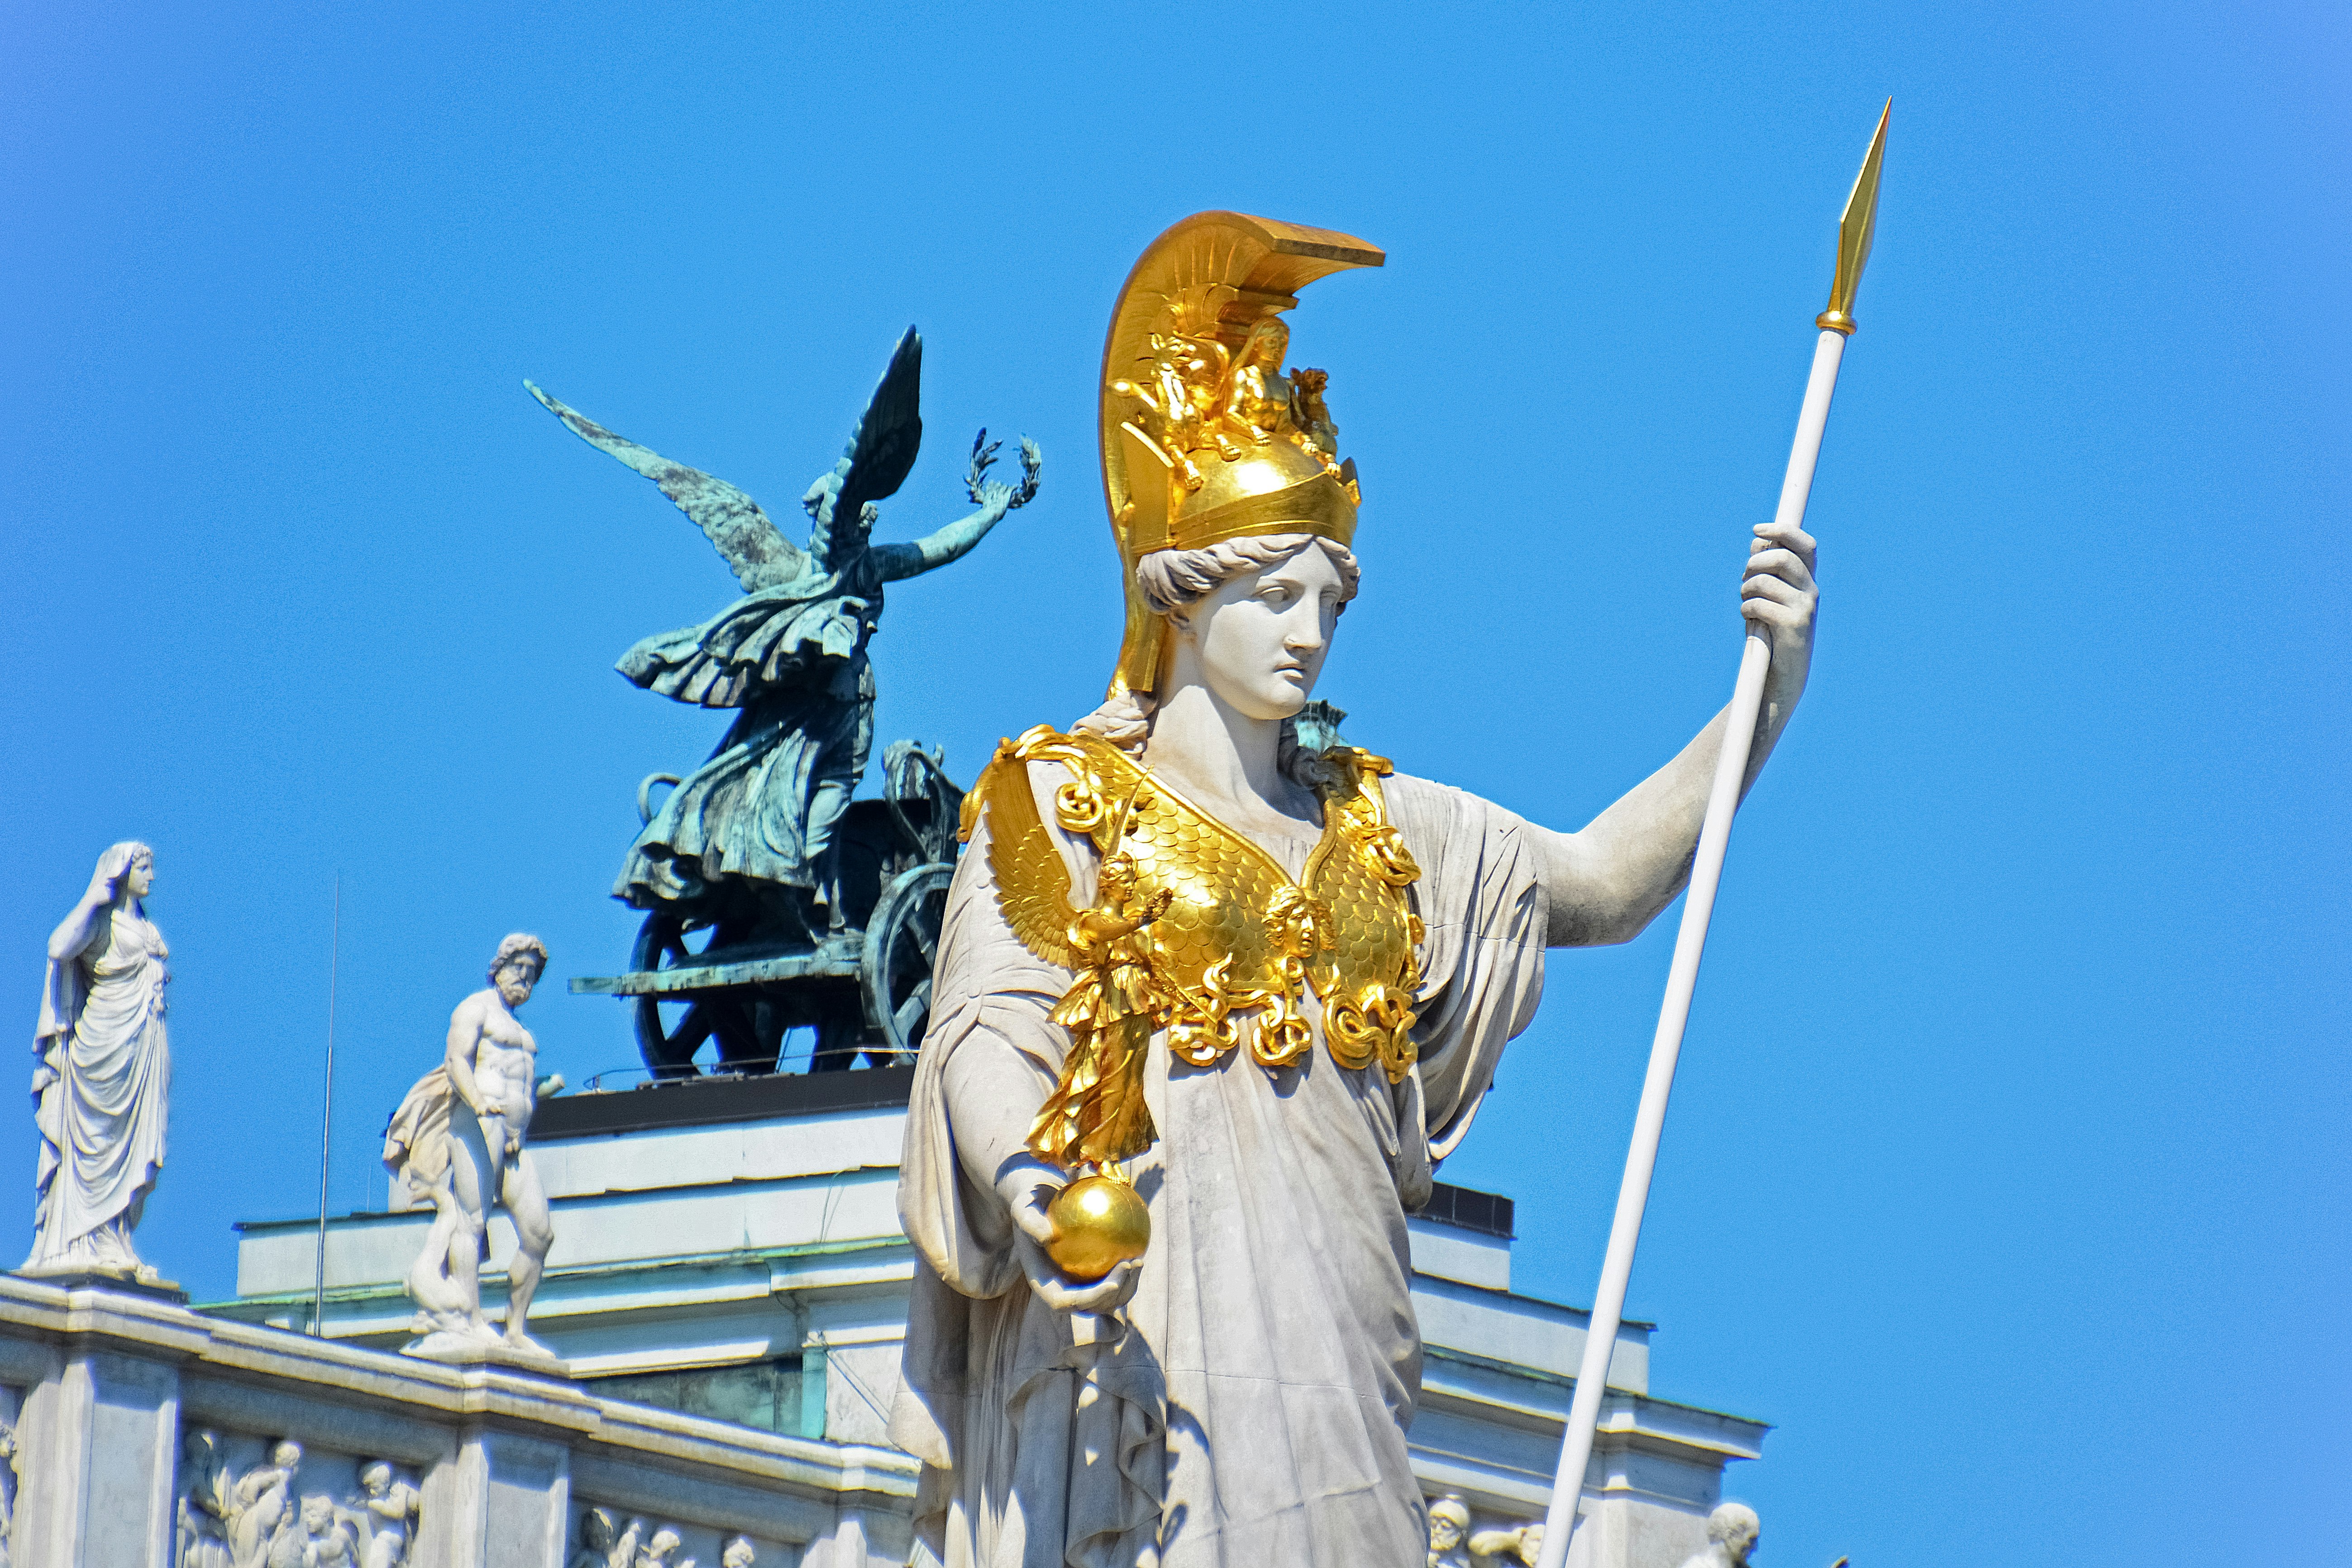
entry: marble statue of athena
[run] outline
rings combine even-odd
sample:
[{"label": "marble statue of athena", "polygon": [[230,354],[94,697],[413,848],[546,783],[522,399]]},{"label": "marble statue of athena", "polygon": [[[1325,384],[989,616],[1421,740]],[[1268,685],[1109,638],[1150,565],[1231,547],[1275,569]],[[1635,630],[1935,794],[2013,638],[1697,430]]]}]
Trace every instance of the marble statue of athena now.
[{"label": "marble statue of athena", "polygon": [[[953,1568],[1424,1568],[1430,1536],[1406,1442],[1421,1374],[1406,1222],[1469,1127],[1505,1047],[1537,1010],[1547,947],[1627,942],[1675,897],[1694,852],[1724,719],[1579,832],[1559,832],[1338,742],[1312,689],[1360,574],[1351,548],[1360,492],[1314,369],[1285,372],[1286,309],[1318,278],[1384,259],[1360,239],[1226,212],[1180,222],[1144,253],[1115,307],[1102,392],[1103,459],[1129,616],[1108,702],[1063,733],[1043,725],[1003,745],[971,793],[907,1131],[898,1205],[919,1258],[893,1439],[922,1459],[917,1549]],[[1806,680],[1816,599],[1809,536],[1768,523],[1751,542],[1739,603],[1774,648],[1748,777],[1770,752]],[[1067,1202],[1087,1183],[1149,1213],[1149,1244],[1109,1263]],[[1421,548],[1449,529],[1466,521],[1420,524]]]},{"label": "marble statue of athena", "polygon": [[84,896],[52,935],[37,1031],[32,1086],[39,1139],[36,1183],[36,1240],[23,1271],[42,1274],[98,1273],[152,1281],[156,1278],[134,1252],[131,1236],[163,1163],[171,1064],[165,1026],[166,946],[142,905],[154,885],[153,852],[144,844],[126,840],[105,850]]}]

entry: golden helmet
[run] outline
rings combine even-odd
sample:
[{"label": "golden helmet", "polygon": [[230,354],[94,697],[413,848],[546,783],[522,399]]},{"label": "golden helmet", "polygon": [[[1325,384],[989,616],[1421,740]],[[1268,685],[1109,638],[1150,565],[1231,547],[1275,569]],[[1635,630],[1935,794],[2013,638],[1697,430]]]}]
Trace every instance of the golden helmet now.
[{"label": "golden helmet", "polygon": [[1360,495],[1352,462],[1339,459],[1321,370],[1284,371],[1289,332],[1281,317],[1306,285],[1343,268],[1383,265],[1384,254],[1352,236],[1215,210],[1186,217],[1154,240],[1136,263],[1118,299],[1107,340],[1100,406],[1100,442],[1108,508],[1124,581],[1128,624],[1109,694],[1154,692],[1162,665],[1166,628],[1134,582],[1136,563],[1154,551],[1195,549],[1249,535],[1309,533],[1349,543]]}]

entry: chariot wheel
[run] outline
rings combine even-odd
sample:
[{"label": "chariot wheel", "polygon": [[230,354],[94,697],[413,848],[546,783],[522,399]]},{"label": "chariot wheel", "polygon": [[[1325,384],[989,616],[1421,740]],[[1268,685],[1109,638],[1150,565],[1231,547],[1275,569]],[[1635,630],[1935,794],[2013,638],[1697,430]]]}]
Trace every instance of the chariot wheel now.
[{"label": "chariot wheel", "polygon": [[901,872],[884,889],[868,921],[861,955],[860,980],[866,1022],[898,1066],[910,1063],[920,1048],[930,1009],[933,971],[953,867],[931,862]]},{"label": "chariot wheel", "polygon": [[[646,994],[637,998],[635,1015],[635,1031],[642,1058],[656,1079],[693,1076],[693,1057],[706,1040],[717,1036],[722,1061],[759,1058],[761,1050],[751,1024],[738,1004],[718,995],[670,1000],[673,1006],[684,1000],[686,1012],[674,1027],[667,1026],[660,1011],[665,998]],[[633,948],[631,969],[650,973],[698,963],[701,954],[688,944],[690,937],[702,934],[706,946],[711,939],[707,931],[692,928],[677,913],[657,910],[645,920]]]}]

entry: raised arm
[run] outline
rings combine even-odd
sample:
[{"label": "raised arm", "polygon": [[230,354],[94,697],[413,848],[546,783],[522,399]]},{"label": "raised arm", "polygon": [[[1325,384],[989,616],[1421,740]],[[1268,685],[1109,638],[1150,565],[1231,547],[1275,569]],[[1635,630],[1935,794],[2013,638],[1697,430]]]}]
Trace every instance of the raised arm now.
[{"label": "raised arm", "polygon": [[[1720,711],[1675,757],[1575,834],[1534,829],[1541,879],[1549,899],[1549,945],[1603,945],[1631,941],[1672,901],[1687,881],[1716,762],[1721,751],[1726,716]],[[1742,588],[1742,614],[1772,637],[1772,659],[1741,794],[1752,784],[1785,727],[1807,680],[1818,592],[1812,576],[1815,542],[1800,529],[1758,526]]]},{"label": "raised arm", "polygon": [[993,483],[985,487],[982,509],[912,543],[893,543],[873,547],[885,582],[912,578],[948,563],[971,552],[1004,516],[1010,506],[1013,492],[1010,486]]},{"label": "raised arm", "polygon": [[65,963],[76,959],[91,944],[110,908],[111,894],[93,888],[52,933],[48,946],[48,956],[52,963]]},{"label": "raised arm", "polygon": [[50,936],[48,956],[52,963],[67,963],[80,956],[104,930],[121,889],[121,879],[129,873],[133,857],[130,852],[110,852],[101,861],[81,900]]},{"label": "raised arm", "polygon": [[1008,511],[1027,503],[1037,492],[1043,460],[1036,444],[1024,436],[1019,443],[1023,478],[1016,486],[984,480],[1001,442],[989,444],[984,427],[975,439],[966,482],[971,498],[981,504],[980,510],[910,544],[894,544],[874,547],[881,575],[886,582],[916,576],[958,559],[975,546]]}]

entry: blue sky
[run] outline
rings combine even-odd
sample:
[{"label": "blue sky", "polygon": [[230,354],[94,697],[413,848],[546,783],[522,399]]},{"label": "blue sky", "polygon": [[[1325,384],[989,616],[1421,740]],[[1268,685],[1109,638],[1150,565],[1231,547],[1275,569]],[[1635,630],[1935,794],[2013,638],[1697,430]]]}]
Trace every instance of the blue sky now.
[{"label": "blue sky", "polygon": [[[2347,22],[2319,6],[1288,7],[702,10],[698,7],[17,7],[0,57],[5,353],[0,808],[16,888],[0,925],[29,1037],[43,942],[114,838],[154,842],[174,972],[173,1154],[141,1246],[204,1298],[233,1289],[232,1222],[314,1206],[331,884],[343,878],[334,1205],[377,1202],[376,1133],[503,931],[541,931],[562,977],[621,968],[635,921],[608,899],[643,773],[698,762],[724,722],[631,689],[609,666],[638,637],[705,618],[736,591],[716,554],[650,488],[572,438],[525,396],[520,377],[792,514],[910,321],[925,331],[928,452],[879,531],[903,539],[958,514],[968,432],[1032,433],[1046,450],[1045,492],[956,568],[894,593],[877,649],[881,735],[938,742],[966,780],[999,736],[1089,708],[1115,652],[1118,605],[1091,437],[1106,310],[1137,250],[1176,216],[1219,205],[1355,232],[1389,250],[1388,268],[1318,284],[1295,317],[1295,360],[1332,369],[1332,407],[1363,473],[1365,583],[1325,677],[1356,741],[1557,826],[1575,826],[1670,754],[1729,692],[1745,531],[1770,510],[1830,271],[1832,224],[1882,98],[1896,98],[1878,242],[1813,498],[1825,600],[1812,689],[1737,833],[1628,1313],[1658,1321],[1656,1392],[1778,1424],[1730,1490],[1763,1511],[1769,1565],[2215,1560],[2331,1562],[2352,1520],[2347,1443]],[[1557,956],[1545,1006],[1448,1178],[1518,1199],[1520,1289],[1589,1300],[1671,941],[1672,916],[1626,949]],[[549,987],[526,1016],[572,1081],[635,1059],[620,1005]],[[0,1167],[29,1184],[31,1131],[0,1116]]]}]

